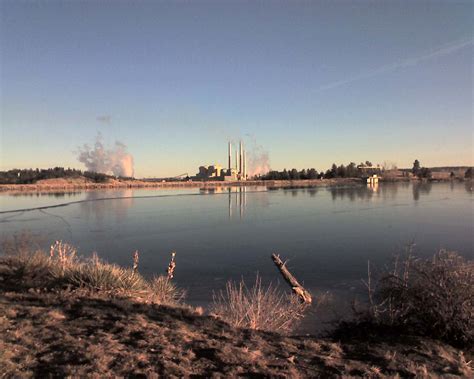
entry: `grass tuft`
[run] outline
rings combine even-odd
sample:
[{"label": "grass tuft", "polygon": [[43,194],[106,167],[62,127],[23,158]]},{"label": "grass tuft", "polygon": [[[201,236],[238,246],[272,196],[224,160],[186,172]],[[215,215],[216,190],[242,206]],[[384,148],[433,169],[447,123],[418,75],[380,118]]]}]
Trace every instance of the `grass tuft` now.
[{"label": "grass tuft", "polygon": [[185,296],[185,291],[179,288],[166,276],[159,276],[152,279],[149,284],[149,295],[148,300],[154,303],[165,304],[174,304],[182,302]]},{"label": "grass tuft", "polygon": [[[57,241],[52,245],[48,254],[44,251],[25,247],[25,243],[20,243],[16,240],[7,244],[8,248],[3,250],[5,254],[0,260],[0,280],[3,287],[18,290],[40,289],[48,291],[65,289],[74,290],[83,289],[105,294],[132,297],[154,303],[171,305],[176,304],[184,298],[184,291],[180,289],[169,279],[161,276],[149,281],[137,272],[136,267],[130,268],[124,268],[114,264],[110,264],[99,259],[96,254],[87,259],[78,257],[76,248],[68,243]],[[16,251],[15,246],[19,247]]]}]

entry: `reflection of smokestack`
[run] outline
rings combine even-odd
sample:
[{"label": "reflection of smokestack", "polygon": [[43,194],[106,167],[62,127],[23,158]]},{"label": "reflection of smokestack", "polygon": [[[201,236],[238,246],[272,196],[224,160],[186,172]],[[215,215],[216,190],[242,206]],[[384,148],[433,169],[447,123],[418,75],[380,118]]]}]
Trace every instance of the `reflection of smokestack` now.
[{"label": "reflection of smokestack", "polygon": [[229,218],[229,219],[232,218],[232,203],[231,192],[231,188],[229,188],[228,191],[228,196],[229,194],[228,200],[229,200],[228,204]]},{"label": "reflection of smokestack", "polygon": [[240,148],[239,163],[239,173],[242,177],[243,173],[243,150],[242,141],[240,141],[239,150]]},{"label": "reflection of smokestack", "polygon": [[230,173],[231,170],[232,161],[231,163],[232,148],[232,145],[230,141],[229,140],[228,147],[228,167]]},{"label": "reflection of smokestack", "polygon": [[243,154],[243,178],[246,179],[246,152],[244,149]]},{"label": "reflection of smokestack", "polygon": [[242,191],[242,187],[239,187],[239,211],[240,219],[242,219],[243,209],[243,202],[242,198],[243,200]]}]

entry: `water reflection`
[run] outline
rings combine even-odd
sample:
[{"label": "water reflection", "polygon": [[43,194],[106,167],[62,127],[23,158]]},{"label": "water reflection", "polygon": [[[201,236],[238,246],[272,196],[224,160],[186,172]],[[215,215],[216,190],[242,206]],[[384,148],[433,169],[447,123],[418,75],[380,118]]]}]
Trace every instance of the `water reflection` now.
[{"label": "water reflection", "polygon": [[328,189],[330,191],[331,195],[333,201],[338,200],[343,200],[347,198],[352,202],[358,199],[371,199],[375,193],[373,189],[367,186],[359,186],[357,187],[332,187]]},{"label": "water reflection", "polygon": [[[245,218],[245,215],[248,208],[248,197],[251,193],[252,205],[252,209],[262,208],[266,208],[270,205],[266,192],[276,190],[281,191],[283,188],[269,188],[261,186],[253,187],[236,186],[232,187],[215,187],[209,188],[205,187],[199,189],[199,193],[207,195],[222,194],[227,195],[227,205],[228,219],[238,218],[241,219]],[[311,191],[311,196],[315,195],[317,190]]]},{"label": "water reflection", "polygon": [[238,214],[241,220],[245,215],[246,206],[247,200],[247,187],[239,187],[231,188],[233,187],[227,189],[228,193],[228,216],[231,220],[234,216],[234,208],[236,209],[235,214],[239,213]]},{"label": "water reflection", "polygon": [[82,194],[82,191],[43,191],[41,192],[18,192],[8,193],[8,196],[17,197],[30,197],[30,198],[34,197],[38,198],[42,197],[46,197],[63,198],[68,197],[68,198],[80,195]]},{"label": "water reflection", "polygon": [[133,205],[134,201],[133,197],[134,191],[130,188],[114,192],[114,197],[120,198],[100,201],[100,199],[106,197],[104,192],[96,191],[92,192],[88,192],[85,198],[85,202],[79,204],[82,212],[88,220],[92,218],[100,224],[106,219],[106,215],[111,214],[115,219],[115,221],[121,221],[126,219],[128,209]]},{"label": "water reflection", "polygon": [[413,182],[412,188],[413,198],[416,201],[420,200],[419,199],[421,194],[425,195],[429,195],[430,192],[432,187],[432,183],[430,182]]},{"label": "water reflection", "polygon": [[465,189],[467,193],[471,194],[472,196],[473,192],[473,181],[471,180],[467,181],[465,181],[464,186]]}]

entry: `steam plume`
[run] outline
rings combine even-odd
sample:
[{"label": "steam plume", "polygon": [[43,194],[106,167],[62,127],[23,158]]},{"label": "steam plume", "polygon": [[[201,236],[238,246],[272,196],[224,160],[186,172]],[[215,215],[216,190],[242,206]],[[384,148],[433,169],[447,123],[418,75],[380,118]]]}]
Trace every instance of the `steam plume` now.
[{"label": "steam plume", "polygon": [[252,177],[268,173],[270,170],[270,164],[269,153],[264,149],[262,145],[258,145],[254,137],[248,135],[253,139],[253,143],[250,150],[247,151],[248,167],[248,173],[249,177]]},{"label": "steam plume", "polygon": [[116,140],[114,148],[108,149],[103,146],[101,134],[98,134],[93,149],[88,144],[84,144],[82,148],[79,148],[78,155],[78,160],[86,165],[87,170],[97,172],[108,174],[112,174],[116,176],[132,177],[134,174],[134,163],[133,156],[127,152],[127,146]]}]

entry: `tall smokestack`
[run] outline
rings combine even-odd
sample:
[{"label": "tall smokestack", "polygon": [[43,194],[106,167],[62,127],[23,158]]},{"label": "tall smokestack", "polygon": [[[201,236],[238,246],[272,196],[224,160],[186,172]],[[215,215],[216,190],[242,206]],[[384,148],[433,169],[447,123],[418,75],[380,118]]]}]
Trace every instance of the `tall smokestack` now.
[{"label": "tall smokestack", "polygon": [[232,166],[231,168],[232,164],[231,158],[232,152],[232,145],[230,141],[228,143],[228,165],[229,173],[230,173]]},{"label": "tall smokestack", "polygon": [[242,141],[240,141],[239,150],[240,148],[239,163],[239,173],[242,177],[243,173],[243,148]]},{"label": "tall smokestack", "polygon": [[235,168],[237,172],[238,170],[238,158],[237,149],[235,152]]}]

